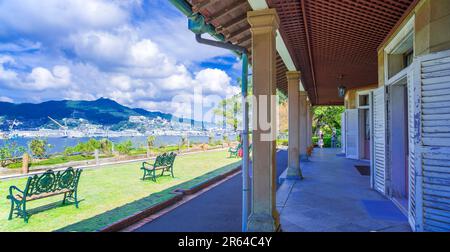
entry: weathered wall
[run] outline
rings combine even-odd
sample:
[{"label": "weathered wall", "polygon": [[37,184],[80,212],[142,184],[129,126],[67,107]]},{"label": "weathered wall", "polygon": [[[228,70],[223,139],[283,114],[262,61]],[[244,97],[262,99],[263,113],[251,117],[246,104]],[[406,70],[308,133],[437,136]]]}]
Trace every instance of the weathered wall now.
[{"label": "weathered wall", "polygon": [[415,32],[414,43],[414,55],[419,56],[431,53],[450,49],[450,0],[421,0],[411,13],[407,16],[403,22],[389,38],[379,49],[378,54],[378,66],[379,86],[383,86],[385,81],[384,77],[386,69],[384,65],[385,57],[384,51],[386,47],[411,18],[415,15],[414,34]]},{"label": "weathered wall", "polygon": [[373,89],[377,88],[377,84],[372,84],[366,86],[354,89],[351,89],[347,90],[344,100],[345,108],[348,109],[355,109],[357,106],[357,92]]}]

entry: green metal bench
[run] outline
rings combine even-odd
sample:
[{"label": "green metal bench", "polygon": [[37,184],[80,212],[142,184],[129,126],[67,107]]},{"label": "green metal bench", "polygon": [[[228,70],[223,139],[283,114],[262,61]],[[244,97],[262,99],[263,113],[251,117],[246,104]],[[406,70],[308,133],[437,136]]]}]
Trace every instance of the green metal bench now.
[{"label": "green metal bench", "polygon": [[158,155],[155,160],[154,163],[143,162],[142,165],[141,169],[144,172],[142,180],[144,180],[148,177],[149,177],[154,181],[156,182],[156,171],[160,170],[162,171],[160,176],[163,176],[165,172],[169,172],[174,179],[173,166],[176,157],[176,153],[172,152],[170,153],[165,153],[161,155]]},{"label": "green metal bench", "polygon": [[63,204],[65,204],[66,200],[70,199],[74,201],[76,208],[78,208],[77,189],[81,172],[81,169],[74,170],[71,166],[65,170],[56,172],[49,170],[42,174],[29,177],[24,190],[22,190],[15,186],[11,186],[9,189],[9,194],[7,197],[11,202],[11,207],[8,220],[12,219],[14,212],[17,217],[23,218],[27,224],[30,216],[26,208],[27,202],[57,195],[64,194]]},{"label": "green metal bench", "polygon": [[229,147],[228,151],[230,156],[228,157],[233,158],[237,158],[238,156],[239,151],[242,147],[242,145],[240,144],[234,148],[230,147]]}]

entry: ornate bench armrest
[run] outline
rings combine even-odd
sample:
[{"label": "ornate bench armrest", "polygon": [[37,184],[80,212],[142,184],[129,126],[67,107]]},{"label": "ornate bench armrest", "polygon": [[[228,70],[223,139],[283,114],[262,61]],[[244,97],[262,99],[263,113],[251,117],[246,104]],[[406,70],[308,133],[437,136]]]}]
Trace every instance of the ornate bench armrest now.
[{"label": "ornate bench armrest", "polygon": [[[14,186],[10,186],[9,191],[9,196],[8,194],[7,199],[15,198],[14,197],[14,195],[17,194],[13,191],[17,191],[21,193],[22,195],[23,196],[24,196],[24,191],[20,190],[18,187]],[[21,197],[24,198],[25,198],[25,197]]]},{"label": "ornate bench armrest", "polygon": [[144,162],[142,164],[142,168],[147,168],[146,165],[149,166],[151,166],[149,167],[154,169],[154,163]]}]

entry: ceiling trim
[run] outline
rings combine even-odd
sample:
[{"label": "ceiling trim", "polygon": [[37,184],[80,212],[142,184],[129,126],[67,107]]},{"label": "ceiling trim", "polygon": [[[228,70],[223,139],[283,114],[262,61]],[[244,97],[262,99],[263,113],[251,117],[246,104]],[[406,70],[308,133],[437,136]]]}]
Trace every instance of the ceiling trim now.
[{"label": "ceiling trim", "polygon": [[[293,61],[286,45],[281,35],[279,30],[277,30],[276,35],[276,47],[279,54],[286,66],[289,71],[297,71],[297,70]],[[260,10],[267,9],[268,7],[266,0],[248,0],[248,2],[253,10]],[[300,80],[299,86],[299,90],[301,91],[305,91],[303,85]]]}]

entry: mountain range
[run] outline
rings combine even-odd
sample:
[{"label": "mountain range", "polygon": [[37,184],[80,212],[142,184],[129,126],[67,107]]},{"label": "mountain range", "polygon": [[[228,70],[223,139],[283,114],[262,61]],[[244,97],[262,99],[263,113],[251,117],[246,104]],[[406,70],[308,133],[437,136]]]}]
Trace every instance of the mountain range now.
[{"label": "mountain range", "polygon": [[0,102],[0,127],[5,130],[7,120],[17,120],[21,122],[20,128],[24,129],[29,128],[37,128],[50,124],[49,116],[58,121],[60,121],[65,118],[81,118],[86,120],[93,124],[97,124],[107,126],[111,126],[128,121],[130,116],[144,116],[150,119],[159,117],[169,121],[172,119],[172,115],[166,113],[149,111],[139,108],[130,108],[122,105],[111,99],[102,98],[92,101],[74,101],[70,100],[54,101],[49,101],[37,104],[29,103],[18,104],[5,102]]}]

